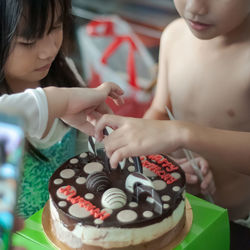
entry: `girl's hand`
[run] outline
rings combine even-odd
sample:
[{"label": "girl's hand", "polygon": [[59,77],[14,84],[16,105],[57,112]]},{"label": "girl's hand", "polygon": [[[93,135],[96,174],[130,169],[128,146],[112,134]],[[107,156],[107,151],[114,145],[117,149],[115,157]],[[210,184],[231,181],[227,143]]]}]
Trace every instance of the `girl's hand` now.
[{"label": "girl's hand", "polygon": [[177,149],[177,147],[181,144],[178,138],[181,134],[178,128],[178,121],[168,121],[152,120],[133,118],[124,117],[112,115],[105,115],[97,122],[95,136],[97,140],[101,141],[103,138],[103,130],[107,125],[115,130],[103,140],[106,150],[106,152],[110,160],[111,167],[115,168],[117,166],[118,162],[127,157],[146,155],[157,153],[171,152]]},{"label": "girl's hand", "polygon": [[44,134],[46,135],[53,121],[56,117],[62,119],[63,121],[71,126],[76,128],[89,135],[94,135],[94,128],[93,123],[100,118],[103,114],[108,113],[112,113],[112,111],[105,102],[108,97],[112,98],[117,105],[123,103],[122,96],[124,92],[119,86],[111,82],[107,82],[102,84],[96,88],[61,88],[49,87],[44,89],[47,96],[49,109],[49,118],[47,130]]},{"label": "girl's hand", "polygon": [[215,184],[212,171],[211,170],[207,161],[203,158],[199,156],[195,158],[196,163],[197,165],[201,170],[201,172],[203,176],[203,181],[200,183],[196,174],[187,158],[178,159],[174,159],[181,167],[184,170],[187,184],[189,185],[187,189],[189,192],[195,195],[198,194],[214,194],[216,190]]}]

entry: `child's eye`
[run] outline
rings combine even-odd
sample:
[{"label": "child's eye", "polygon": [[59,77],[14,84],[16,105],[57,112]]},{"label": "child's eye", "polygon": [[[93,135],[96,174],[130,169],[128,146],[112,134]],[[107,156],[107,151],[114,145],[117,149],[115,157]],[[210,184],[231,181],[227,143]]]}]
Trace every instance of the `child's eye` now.
[{"label": "child's eye", "polygon": [[24,41],[19,41],[18,43],[23,46],[27,47],[31,47],[35,45],[36,41],[26,41],[28,42]]}]

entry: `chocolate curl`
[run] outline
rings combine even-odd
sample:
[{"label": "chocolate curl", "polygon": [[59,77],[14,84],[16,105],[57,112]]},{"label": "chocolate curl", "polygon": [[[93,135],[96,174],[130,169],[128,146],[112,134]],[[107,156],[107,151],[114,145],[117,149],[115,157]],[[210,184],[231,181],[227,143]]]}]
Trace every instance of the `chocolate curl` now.
[{"label": "chocolate curl", "polygon": [[133,160],[136,168],[136,171],[140,173],[143,173],[143,168],[139,157],[132,157]]},{"label": "chocolate curl", "polygon": [[95,155],[96,155],[95,142],[94,138],[91,136],[89,136],[88,141],[88,147],[89,151]]},{"label": "chocolate curl", "polygon": [[137,203],[139,203],[140,196],[146,193],[147,194],[153,199],[154,203],[154,212],[155,212],[161,215],[162,213],[162,203],[160,198],[158,194],[152,187],[143,185],[136,185],[135,188],[135,195]]},{"label": "chocolate curl", "polygon": [[[109,173],[111,172],[111,168],[110,164],[109,159],[107,156],[105,151],[103,147],[102,149],[99,150],[102,152],[100,152],[102,156],[102,160],[103,159],[105,164],[104,165],[107,172]],[[109,134],[106,128],[103,129],[103,134],[107,136],[109,135]]]},{"label": "chocolate curl", "polygon": [[[109,127],[103,129],[103,134],[107,136],[110,134],[108,133],[110,133],[114,130]],[[124,159],[124,164],[121,164],[124,166],[121,166],[118,162],[118,167],[120,170],[124,170],[123,169],[125,165],[125,161]],[[109,158],[106,156],[108,164],[109,164],[110,169],[111,169],[109,161]]]}]

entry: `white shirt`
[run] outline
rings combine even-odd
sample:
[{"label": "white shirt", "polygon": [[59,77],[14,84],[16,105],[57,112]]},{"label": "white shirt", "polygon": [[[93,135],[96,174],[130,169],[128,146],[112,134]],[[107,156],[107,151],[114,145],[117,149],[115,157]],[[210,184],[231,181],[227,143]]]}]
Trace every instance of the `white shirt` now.
[{"label": "white shirt", "polygon": [[28,137],[40,139],[45,131],[47,126],[48,118],[48,107],[47,98],[45,93],[41,87],[34,89],[28,89],[21,93],[11,94],[12,95],[5,94],[0,97],[0,111],[6,113],[12,113],[17,115],[23,118],[25,122],[24,129]]}]

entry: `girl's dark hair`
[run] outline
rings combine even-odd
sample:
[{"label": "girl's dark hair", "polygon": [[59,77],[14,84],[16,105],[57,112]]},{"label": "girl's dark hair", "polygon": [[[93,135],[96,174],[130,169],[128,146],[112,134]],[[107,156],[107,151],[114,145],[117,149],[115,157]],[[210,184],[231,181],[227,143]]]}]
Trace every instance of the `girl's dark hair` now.
[{"label": "girl's dark hair", "polygon": [[[60,11],[63,25],[63,45],[51,66],[51,68],[47,76],[41,80],[41,87],[53,86],[64,87],[78,87],[81,85],[66,62],[65,55],[69,46],[69,37],[72,30],[71,0],[1,0],[0,3],[0,76],[0,95],[4,93],[12,94],[12,92],[5,79],[4,74],[4,66],[11,51],[11,47],[15,40],[16,36],[20,35],[28,40],[37,39],[42,38],[49,24],[50,29],[53,27],[56,11]],[[29,147],[30,151],[37,151],[30,145]],[[22,21],[22,27],[19,26]]]},{"label": "girl's dark hair", "polygon": [[[37,39],[41,38],[45,33],[48,26],[48,20],[50,21],[49,26],[51,30],[55,20],[55,12],[59,10],[62,14],[61,18],[63,23],[63,28],[64,34],[62,47],[54,61],[48,74],[41,82],[41,87],[52,86],[50,85],[61,87],[78,87],[80,84],[69,67],[65,60],[65,55],[68,51],[69,45],[70,47],[69,40],[70,32],[72,32],[72,25],[71,4],[71,0],[0,0],[0,12],[1,10],[0,21],[1,32],[0,41],[0,95],[4,92],[11,93],[8,85],[4,78],[4,66],[9,54],[14,40],[17,35],[21,35],[28,40]],[[19,28],[20,19],[22,22],[22,28]],[[47,18],[51,16],[51,19]]]}]

